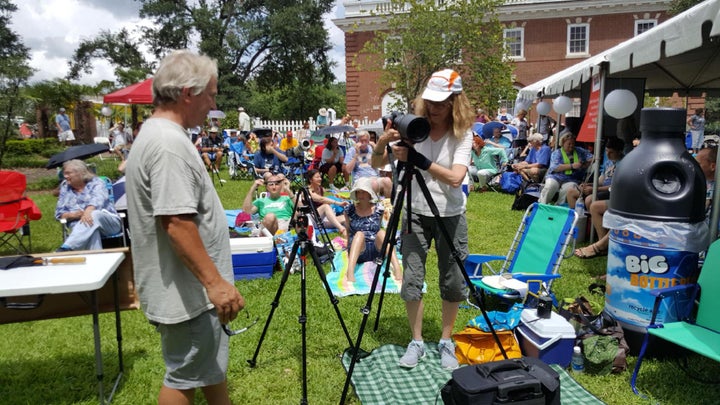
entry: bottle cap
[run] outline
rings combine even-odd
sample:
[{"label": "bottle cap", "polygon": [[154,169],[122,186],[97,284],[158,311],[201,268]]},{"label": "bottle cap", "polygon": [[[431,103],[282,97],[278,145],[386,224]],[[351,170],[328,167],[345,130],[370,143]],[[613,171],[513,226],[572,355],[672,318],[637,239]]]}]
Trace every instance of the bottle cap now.
[{"label": "bottle cap", "polygon": [[573,353],[580,354],[581,352],[581,348],[578,346],[574,346],[573,351],[575,352]]}]

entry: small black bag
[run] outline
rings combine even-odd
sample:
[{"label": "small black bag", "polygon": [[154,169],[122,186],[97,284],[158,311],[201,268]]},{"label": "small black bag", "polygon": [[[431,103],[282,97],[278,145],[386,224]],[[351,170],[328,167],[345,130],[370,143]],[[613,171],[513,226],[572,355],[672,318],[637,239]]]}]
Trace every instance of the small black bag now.
[{"label": "small black bag", "polygon": [[441,393],[444,404],[449,405],[499,404],[521,403],[525,405],[560,405],[560,387],[559,374],[542,361],[536,358],[524,357],[520,359],[504,360],[459,368],[452,373],[452,379],[442,388]]},{"label": "small black bag", "polygon": [[522,187],[518,190],[516,194],[515,199],[511,207],[512,210],[517,210],[524,211],[531,205],[539,200],[541,185],[537,183],[533,183],[523,182]]}]

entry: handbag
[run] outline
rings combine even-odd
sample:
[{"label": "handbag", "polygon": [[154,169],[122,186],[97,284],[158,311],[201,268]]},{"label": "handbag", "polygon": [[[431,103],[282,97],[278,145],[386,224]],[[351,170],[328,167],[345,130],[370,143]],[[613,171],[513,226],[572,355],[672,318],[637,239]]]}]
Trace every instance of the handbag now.
[{"label": "handbag", "polygon": [[[467,327],[461,331],[453,334],[455,345],[455,354],[460,364],[478,364],[501,360],[504,360],[502,353],[495,341],[492,334],[473,327]],[[497,331],[496,333],[509,359],[522,357],[521,349],[512,331]]]}]

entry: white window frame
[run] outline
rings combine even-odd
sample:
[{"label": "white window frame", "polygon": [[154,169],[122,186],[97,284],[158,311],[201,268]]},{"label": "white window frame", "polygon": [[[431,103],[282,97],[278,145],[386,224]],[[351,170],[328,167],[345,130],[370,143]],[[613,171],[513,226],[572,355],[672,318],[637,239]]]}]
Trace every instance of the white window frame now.
[{"label": "white window frame", "polygon": [[[575,57],[583,57],[589,55],[590,33],[590,27],[589,23],[575,23],[567,25],[567,43],[566,52],[568,56]],[[585,46],[585,50],[580,52],[571,52],[571,41],[574,41],[571,37],[571,33],[574,28],[585,28],[585,40],[584,38]]]},{"label": "white window frame", "polygon": [[652,23],[652,27],[646,28],[645,31],[646,31],[655,27],[659,24],[658,23],[657,19],[638,19],[634,21],[634,35],[636,36],[642,33],[643,32],[639,32],[640,25],[644,25]]},{"label": "white window frame", "polygon": [[519,37],[512,37],[513,39],[518,38],[518,41],[520,49],[520,55],[513,55],[509,53],[507,55],[508,58],[514,60],[524,60],[524,27],[516,27],[512,28],[505,28],[503,31],[503,41],[506,49],[511,49],[507,41],[508,39],[508,34],[511,32],[519,32]]}]

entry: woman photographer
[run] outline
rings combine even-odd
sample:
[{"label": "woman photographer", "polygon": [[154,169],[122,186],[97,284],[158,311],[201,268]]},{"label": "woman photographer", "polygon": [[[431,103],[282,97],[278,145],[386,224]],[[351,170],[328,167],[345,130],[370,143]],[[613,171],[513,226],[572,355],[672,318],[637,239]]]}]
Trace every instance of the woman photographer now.
[{"label": "woman photographer", "polygon": [[[427,252],[433,239],[438,257],[439,285],[442,302],[442,331],[438,347],[442,367],[446,369],[457,368],[458,362],[455,356],[455,346],[450,339],[460,303],[467,298],[467,290],[461,268],[453,257],[451,247],[439,231],[442,224],[452,239],[453,246],[463,260],[468,254],[467,242],[466,199],[461,189],[470,161],[472,138],[471,126],[475,118],[473,109],[463,91],[461,78],[457,72],[447,69],[432,74],[424,91],[414,102],[416,115],[427,118],[430,124],[429,137],[409,148],[401,143],[392,144],[393,157],[402,162],[408,162],[418,168],[439,211],[439,217],[434,216],[415,179],[411,187],[412,201],[411,224],[412,233],[408,232],[407,220],[403,222],[402,251],[404,270],[401,297],[406,303],[406,309],[413,339],[399,362],[400,367],[413,368],[425,354],[422,332],[423,314],[422,287],[425,280]],[[386,145],[402,139],[400,132],[388,121],[384,134],[380,138],[372,158],[374,167],[381,167],[387,163]]]}]

